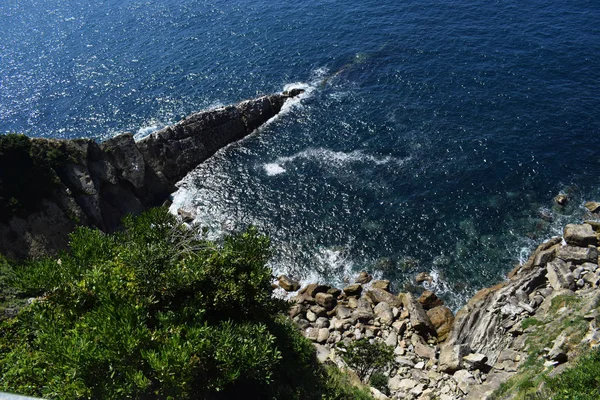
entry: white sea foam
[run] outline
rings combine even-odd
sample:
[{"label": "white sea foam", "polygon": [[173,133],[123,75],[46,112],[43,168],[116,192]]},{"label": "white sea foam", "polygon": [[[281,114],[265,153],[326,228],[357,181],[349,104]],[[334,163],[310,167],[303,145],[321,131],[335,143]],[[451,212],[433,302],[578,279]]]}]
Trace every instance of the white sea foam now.
[{"label": "white sea foam", "polygon": [[286,170],[280,165],[276,163],[268,163],[263,166],[268,176],[272,176],[280,174],[286,172]]},{"label": "white sea foam", "polygon": [[164,127],[164,124],[161,124],[153,121],[148,125],[142,127],[138,129],[138,131],[134,134],[134,138],[136,141],[148,136],[154,132]]},{"label": "white sea foam", "polygon": [[331,168],[342,168],[347,166],[352,163],[369,163],[379,165],[394,163],[400,166],[410,159],[410,157],[404,158],[399,158],[388,156],[379,157],[364,153],[360,150],[355,150],[351,152],[345,152],[335,151],[323,148],[309,148],[290,156],[284,157],[280,157],[273,162],[263,164],[263,167],[268,175],[274,175],[286,172],[284,165],[300,159],[304,159],[323,164]]}]

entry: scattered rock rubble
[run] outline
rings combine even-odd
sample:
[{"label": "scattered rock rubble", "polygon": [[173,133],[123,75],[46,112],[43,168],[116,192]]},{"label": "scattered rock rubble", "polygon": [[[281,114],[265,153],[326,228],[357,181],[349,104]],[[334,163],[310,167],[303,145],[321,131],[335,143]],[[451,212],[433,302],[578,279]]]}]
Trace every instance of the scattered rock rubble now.
[{"label": "scattered rock rubble", "polygon": [[[559,295],[588,296],[595,293],[600,281],[599,252],[600,223],[591,221],[580,225],[566,225],[563,238],[555,237],[541,244],[531,255],[528,261],[513,270],[506,281],[480,291],[455,315],[432,291],[425,291],[418,299],[409,293],[391,294],[389,281],[379,280],[371,281],[372,277],[364,272],[351,284],[341,290],[327,285],[309,284],[298,291],[289,315],[307,338],[314,342],[319,360],[346,368],[337,344],[365,338],[381,341],[394,348],[395,362],[385,374],[389,376],[387,396],[372,387],[372,393],[376,399],[417,399],[422,400],[485,399],[503,382],[515,374],[523,361],[527,358],[526,339],[532,329],[522,329],[521,322],[528,317],[542,318],[547,316],[552,299]],[[565,337],[559,336],[545,354],[546,365],[551,368],[569,360]],[[591,325],[585,340],[595,347],[600,339],[600,328],[596,328],[596,312],[585,316]],[[297,283],[285,276],[280,278],[281,287],[288,290],[298,287]]]}]

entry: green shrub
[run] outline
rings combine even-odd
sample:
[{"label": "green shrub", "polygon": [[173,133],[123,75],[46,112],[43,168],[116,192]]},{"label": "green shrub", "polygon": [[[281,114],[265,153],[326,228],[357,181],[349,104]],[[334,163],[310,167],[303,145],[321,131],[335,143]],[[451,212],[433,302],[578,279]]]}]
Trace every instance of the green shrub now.
[{"label": "green shrub", "polygon": [[372,374],[370,378],[370,385],[385,394],[389,394],[388,384],[389,378],[384,374],[380,372],[377,371],[373,373]]},{"label": "green shrub", "polygon": [[567,400],[571,399],[584,400],[594,400],[600,398],[600,350],[595,349],[589,354],[580,358],[572,368],[566,370],[557,376],[552,378],[547,378],[546,387],[554,400]]},{"label": "green shrub", "polygon": [[521,328],[524,330],[532,326],[542,325],[543,323],[537,319],[532,317],[530,317],[523,319],[521,322]]},{"label": "green shrub", "polygon": [[55,259],[35,260],[13,268],[11,283],[28,295],[40,297],[16,317],[0,323],[0,391],[60,399],[188,398],[225,399],[230,398],[343,399],[355,389],[331,380],[331,374],[317,364],[313,346],[281,314],[286,304],[271,297],[271,271],[265,266],[269,256],[269,240],[252,229],[226,238],[219,244],[204,240],[199,232],[182,227],[165,209],[154,209],[137,218],[126,218],[122,232],[110,236],[89,228],[80,228],[71,235],[70,249]]},{"label": "green shrub", "polygon": [[373,341],[372,343],[367,339],[361,339],[342,347],[346,350],[342,356],[347,365],[356,372],[361,381],[366,382],[372,373],[381,371],[387,368],[394,358],[392,347],[388,346],[384,343],[379,341]]}]

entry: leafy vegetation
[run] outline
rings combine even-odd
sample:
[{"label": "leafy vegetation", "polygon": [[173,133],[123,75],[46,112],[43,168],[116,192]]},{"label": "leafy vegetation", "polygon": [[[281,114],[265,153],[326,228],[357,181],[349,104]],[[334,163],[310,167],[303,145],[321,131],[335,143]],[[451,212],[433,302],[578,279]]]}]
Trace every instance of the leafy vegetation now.
[{"label": "leafy vegetation", "polygon": [[352,342],[348,345],[342,345],[345,351],[342,356],[347,365],[355,371],[361,381],[366,382],[373,373],[385,370],[394,360],[393,348],[380,341],[375,341],[371,342],[367,339],[361,339]]},{"label": "leafy vegetation", "polygon": [[13,134],[0,135],[0,220],[4,220],[13,215],[22,215],[37,210],[40,205],[40,198],[46,198],[51,196],[59,181],[54,169],[63,164],[67,159],[66,154],[57,143],[51,141],[31,139],[23,135]]},{"label": "leafy vegetation", "polygon": [[547,379],[546,386],[547,393],[551,394],[551,398],[555,400],[568,400],[572,399],[585,400],[595,400],[600,398],[600,350],[596,349],[589,354],[580,358],[574,367],[567,370],[555,377]]},{"label": "leafy vegetation", "polygon": [[599,398],[600,385],[596,378],[600,372],[600,359],[599,350],[594,350],[591,355],[582,357],[577,360],[575,368],[564,372],[552,378],[552,369],[548,369],[544,365],[546,351],[553,346],[555,339],[562,333],[566,335],[569,352],[569,357],[579,354],[584,354],[589,351],[589,346],[581,341],[588,330],[588,323],[583,316],[593,308],[598,308],[598,302],[592,298],[585,301],[580,297],[568,294],[561,294],[552,298],[549,309],[549,313],[542,320],[534,318],[526,318],[520,323],[523,329],[531,328],[526,343],[527,359],[520,367],[518,373],[502,384],[493,394],[492,399],[500,399],[509,398],[518,400],[565,399],[594,399]]},{"label": "leafy vegetation", "polygon": [[377,389],[384,394],[389,395],[389,390],[388,386],[389,378],[384,373],[377,371],[373,373],[372,374],[369,381],[371,386]]},{"label": "leafy vegetation", "polygon": [[192,398],[219,399],[238,398],[285,399],[369,399],[368,393],[349,384],[348,379],[334,368],[325,368],[317,363],[313,347],[282,314],[288,304],[271,297],[271,271],[265,266],[269,256],[269,240],[252,229],[226,238],[219,244],[203,239],[200,232],[183,227],[163,209],[154,209],[137,218],[125,218],[123,231],[112,235],[88,228],[80,228],[71,235],[70,250],[57,257],[28,262],[12,268],[10,283],[35,300],[15,317],[0,323],[0,391],[60,399]]}]

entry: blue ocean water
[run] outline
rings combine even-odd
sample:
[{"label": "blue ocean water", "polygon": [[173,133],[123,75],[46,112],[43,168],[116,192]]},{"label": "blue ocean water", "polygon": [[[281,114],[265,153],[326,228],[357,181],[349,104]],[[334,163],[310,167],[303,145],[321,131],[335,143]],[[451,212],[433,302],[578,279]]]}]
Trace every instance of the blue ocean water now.
[{"label": "blue ocean water", "polygon": [[[456,307],[475,290],[499,280],[541,240],[559,231],[564,223],[585,217],[583,202],[600,198],[600,23],[600,1],[525,0],[520,2],[435,0],[376,1],[188,0],[148,1],[3,0],[0,5],[0,132],[20,132],[31,136],[63,138],[89,137],[101,140],[128,130],[141,137],[192,112],[295,86],[307,88],[307,93],[256,134],[220,152],[188,177],[175,197],[174,207],[191,208],[215,235],[253,223],[273,237],[273,268],[305,280],[326,280],[339,284],[361,268],[393,281],[397,288],[410,288],[415,273],[429,270],[434,276],[434,288]],[[551,199],[561,191],[571,194],[570,206],[557,209]]]}]

